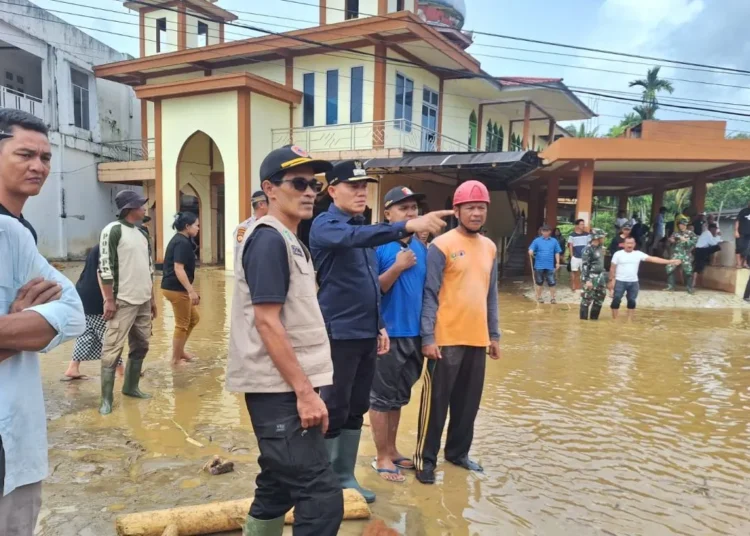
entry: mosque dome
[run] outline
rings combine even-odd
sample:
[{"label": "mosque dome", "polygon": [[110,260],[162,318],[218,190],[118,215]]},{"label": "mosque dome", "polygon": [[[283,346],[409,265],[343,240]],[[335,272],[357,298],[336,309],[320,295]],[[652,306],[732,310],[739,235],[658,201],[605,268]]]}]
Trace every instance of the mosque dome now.
[{"label": "mosque dome", "polygon": [[427,22],[460,30],[464,23],[466,15],[465,0],[417,0],[417,10],[420,17]]}]

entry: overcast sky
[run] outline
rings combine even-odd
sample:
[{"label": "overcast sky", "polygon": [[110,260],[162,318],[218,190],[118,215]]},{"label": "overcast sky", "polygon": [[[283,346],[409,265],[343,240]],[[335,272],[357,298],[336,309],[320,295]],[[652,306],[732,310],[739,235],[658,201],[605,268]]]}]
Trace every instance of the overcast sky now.
[{"label": "overcast sky", "polygon": [[[467,7],[466,29],[686,61],[750,70],[750,41],[746,23],[750,18],[750,2],[742,0],[465,0]],[[657,62],[608,56],[617,61],[604,61],[579,57],[593,53],[526,43],[484,35],[475,35],[475,44],[470,49],[489,73],[499,76],[526,76],[561,77],[568,86],[613,91],[636,92],[628,87],[628,81],[645,76],[647,68]],[[138,52],[138,19],[117,0],[65,0],[76,4],[115,10],[121,14],[70,5],[57,0],[33,0],[38,4],[116,49],[136,56]],[[661,75],[673,80],[675,97],[734,103],[731,110],[750,114],[750,76],[714,73],[664,67]],[[282,31],[316,25],[319,11],[315,0],[298,0],[316,6],[307,6],[282,0],[251,2],[244,0],[219,0],[218,5],[239,15],[240,22]],[[603,134],[633,107],[628,103],[614,103],[581,95],[582,100],[600,114],[592,123]],[[690,111],[669,111],[663,108],[657,115],[665,119],[692,119],[727,118],[730,130],[750,132],[750,117],[732,117],[712,112]],[[240,28],[227,28],[227,40],[257,35]],[[124,24],[66,14],[59,11],[90,15],[130,23]],[[711,108],[725,108],[729,105],[679,102],[683,104]],[[543,54],[537,51],[571,54],[578,57]],[[495,47],[509,47],[535,50],[530,52]],[[737,87],[692,83],[687,81],[698,81]],[[609,72],[586,70],[579,67],[602,69]],[[113,35],[103,32],[117,32],[131,37]],[[624,61],[644,62],[648,65],[624,63]]]}]

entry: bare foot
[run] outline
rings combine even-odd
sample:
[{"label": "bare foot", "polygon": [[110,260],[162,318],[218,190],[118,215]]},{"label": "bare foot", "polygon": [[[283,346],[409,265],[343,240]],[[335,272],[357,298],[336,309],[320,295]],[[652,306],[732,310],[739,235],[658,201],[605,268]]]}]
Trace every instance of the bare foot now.
[{"label": "bare foot", "polygon": [[405,477],[401,474],[399,470],[389,458],[380,459],[378,458],[372,462],[371,466],[377,471],[380,477],[387,481],[400,483],[405,481]]},{"label": "bare foot", "polygon": [[183,353],[182,358],[181,356],[181,361],[189,362],[193,361],[194,357],[193,355],[187,353]]}]

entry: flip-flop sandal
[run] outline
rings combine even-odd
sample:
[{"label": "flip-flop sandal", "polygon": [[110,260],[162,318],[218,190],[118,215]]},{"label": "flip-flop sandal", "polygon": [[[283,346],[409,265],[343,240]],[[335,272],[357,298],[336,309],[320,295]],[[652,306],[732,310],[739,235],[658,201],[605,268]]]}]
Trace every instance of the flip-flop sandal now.
[{"label": "flip-flop sandal", "polygon": [[[380,468],[377,467],[377,462],[373,461],[371,464],[372,467],[386,482],[403,483],[406,479],[400,472],[398,468],[393,470],[390,469]],[[386,479],[381,476],[385,474],[399,475],[400,479],[390,480],[392,479]]]},{"label": "flip-flop sandal", "polygon": [[[396,459],[391,461],[397,468],[407,470],[416,470],[412,460],[406,457]],[[409,465],[404,464],[405,461],[409,463]]]},{"label": "flip-flop sandal", "polygon": [[72,377],[66,376],[64,376],[59,380],[63,382],[68,382],[80,380],[84,381],[85,380],[90,380],[91,378],[86,375],[80,375]]}]

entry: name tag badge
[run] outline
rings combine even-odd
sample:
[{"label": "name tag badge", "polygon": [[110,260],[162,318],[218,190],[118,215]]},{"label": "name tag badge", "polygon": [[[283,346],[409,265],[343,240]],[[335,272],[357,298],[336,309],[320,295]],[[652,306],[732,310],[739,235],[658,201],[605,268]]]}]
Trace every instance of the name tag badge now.
[{"label": "name tag badge", "polygon": [[291,249],[294,255],[300,256],[303,257],[305,256],[304,253],[301,248],[295,245],[291,245]]}]

